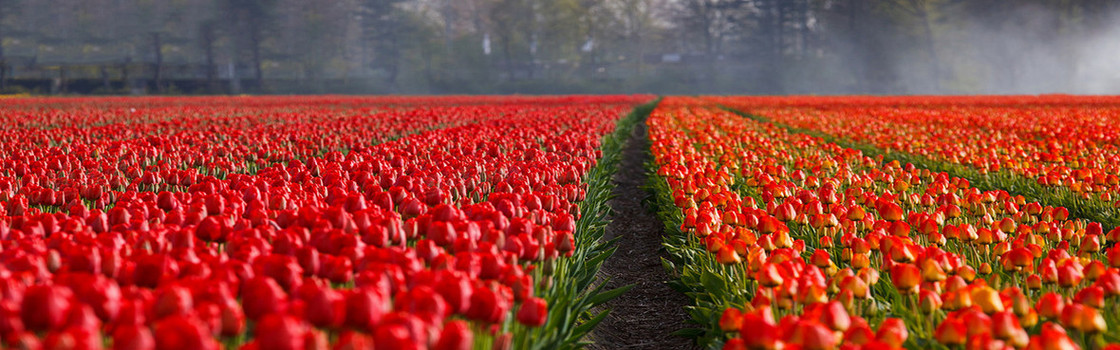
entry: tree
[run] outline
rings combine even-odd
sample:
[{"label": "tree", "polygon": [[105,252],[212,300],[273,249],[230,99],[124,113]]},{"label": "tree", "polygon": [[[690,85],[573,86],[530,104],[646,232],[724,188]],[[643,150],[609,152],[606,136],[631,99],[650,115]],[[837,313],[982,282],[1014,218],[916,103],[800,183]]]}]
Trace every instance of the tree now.
[{"label": "tree", "polygon": [[406,0],[362,0],[359,10],[363,40],[373,51],[371,66],[382,69],[386,72],[385,83],[395,89],[400,72],[400,67],[403,48],[402,40],[408,29],[407,15],[398,6]]},{"label": "tree", "polygon": [[18,10],[18,0],[0,0],[0,89],[5,89],[7,86],[8,73],[9,65],[5,56],[3,39],[6,33],[5,29],[6,25],[6,20],[10,15]]},{"label": "tree", "polygon": [[263,56],[262,47],[267,36],[266,32],[270,29],[277,0],[220,0],[219,8],[225,15],[226,31],[232,38],[232,53],[235,58],[241,56],[240,49],[247,48],[254,74],[253,78],[258,89],[263,89]]},{"label": "tree", "polygon": [[743,22],[745,18],[744,10],[748,4],[746,0],[684,0],[679,3],[677,19],[688,35],[698,37],[703,44],[703,52],[710,56],[721,54],[727,39],[745,27]]}]

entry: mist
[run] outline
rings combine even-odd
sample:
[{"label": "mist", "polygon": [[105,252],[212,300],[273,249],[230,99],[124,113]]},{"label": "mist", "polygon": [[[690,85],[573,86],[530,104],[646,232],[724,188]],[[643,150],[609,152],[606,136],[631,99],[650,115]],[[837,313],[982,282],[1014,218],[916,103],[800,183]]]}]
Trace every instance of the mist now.
[{"label": "mist", "polygon": [[1099,0],[479,0],[0,0],[0,93],[65,94],[495,94],[648,93],[671,94],[1120,94],[1120,2]]}]

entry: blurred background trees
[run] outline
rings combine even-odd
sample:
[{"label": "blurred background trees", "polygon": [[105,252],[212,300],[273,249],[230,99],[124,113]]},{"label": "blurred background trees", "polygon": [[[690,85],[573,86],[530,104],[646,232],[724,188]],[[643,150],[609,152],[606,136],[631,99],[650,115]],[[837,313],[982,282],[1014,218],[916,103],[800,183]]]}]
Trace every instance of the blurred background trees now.
[{"label": "blurred background trees", "polygon": [[9,92],[134,94],[153,93],[598,93],[643,92],[664,93],[843,94],[1120,92],[1120,45],[1120,2],[1107,0],[384,0],[0,0],[0,90]]}]

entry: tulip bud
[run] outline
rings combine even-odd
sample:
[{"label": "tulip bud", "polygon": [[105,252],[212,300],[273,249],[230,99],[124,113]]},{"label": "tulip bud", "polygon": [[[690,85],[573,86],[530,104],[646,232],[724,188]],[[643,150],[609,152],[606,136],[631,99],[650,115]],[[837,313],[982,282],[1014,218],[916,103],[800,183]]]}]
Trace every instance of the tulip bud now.
[{"label": "tulip bud", "polygon": [[919,308],[923,313],[930,314],[937,310],[940,310],[942,306],[942,299],[938,294],[931,291],[923,290],[919,293]]}]

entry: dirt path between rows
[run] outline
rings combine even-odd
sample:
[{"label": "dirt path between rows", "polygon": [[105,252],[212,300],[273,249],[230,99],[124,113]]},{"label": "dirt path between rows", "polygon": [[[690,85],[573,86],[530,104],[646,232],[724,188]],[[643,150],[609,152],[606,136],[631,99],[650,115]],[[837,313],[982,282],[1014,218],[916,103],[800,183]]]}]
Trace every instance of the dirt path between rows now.
[{"label": "dirt path between rows", "polygon": [[600,276],[609,279],[608,290],[634,283],[633,289],[604,305],[606,309],[612,310],[605,320],[597,326],[590,338],[594,343],[589,349],[699,349],[692,340],[670,334],[687,326],[688,315],[683,307],[689,303],[688,298],[665,283],[670,277],[662,266],[660,260],[664,253],[661,249],[661,237],[664,227],[661,221],[643,205],[643,200],[649,196],[642,186],[648,181],[644,165],[650,158],[647,125],[643,122],[635,126],[623,150],[620,168],[614,179],[617,185],[613,193],[615,197],[609,202],[614,211],[604,239],[619,237],[617,252],[602,265]]}]

